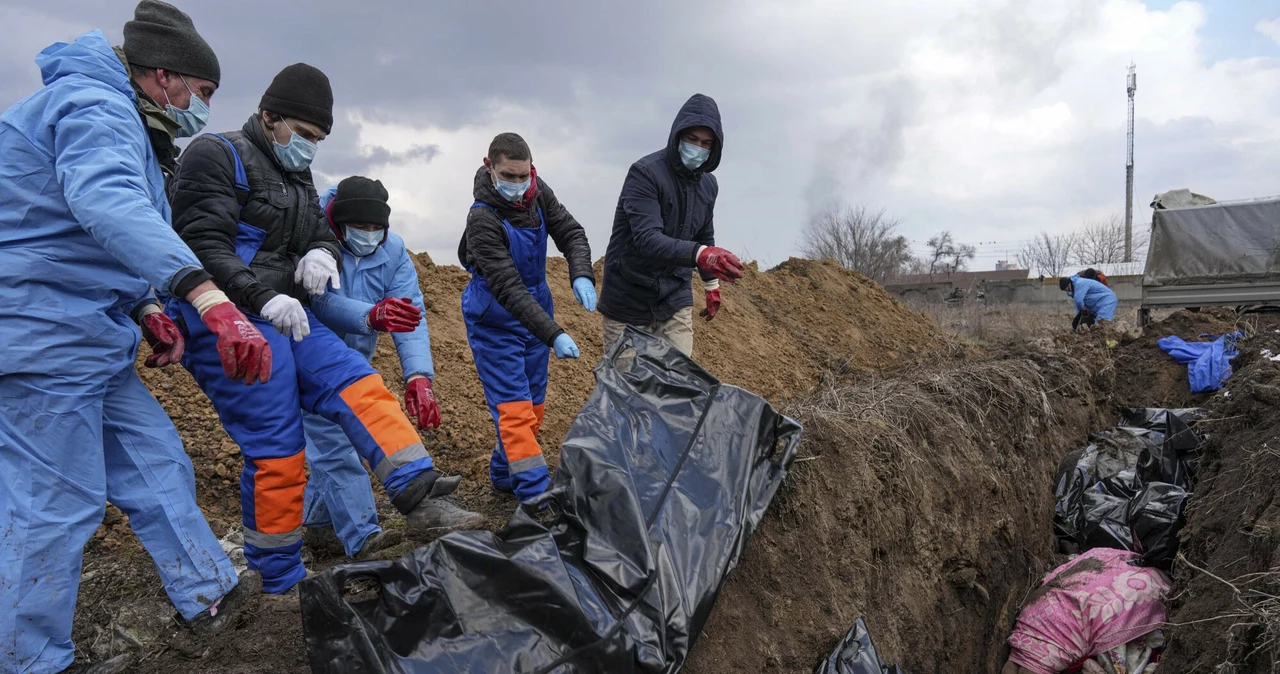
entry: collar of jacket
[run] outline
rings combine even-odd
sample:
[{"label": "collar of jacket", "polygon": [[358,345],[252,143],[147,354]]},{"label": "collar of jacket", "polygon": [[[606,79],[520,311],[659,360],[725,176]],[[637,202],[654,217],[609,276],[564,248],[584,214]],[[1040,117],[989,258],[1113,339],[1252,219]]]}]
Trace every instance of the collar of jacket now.
[{"label": "collar of jacket", "polygon": [[138,84],[133,80],[131,70],[122,47],[116,46],[113,50],[127,73],[136,98],[136,105],[142,119],[148,128],[165,134],[168,138],[171,145],[175,143],[176,138],[175,134],[181,126],[166,114],[164,110],[144,92]]}]

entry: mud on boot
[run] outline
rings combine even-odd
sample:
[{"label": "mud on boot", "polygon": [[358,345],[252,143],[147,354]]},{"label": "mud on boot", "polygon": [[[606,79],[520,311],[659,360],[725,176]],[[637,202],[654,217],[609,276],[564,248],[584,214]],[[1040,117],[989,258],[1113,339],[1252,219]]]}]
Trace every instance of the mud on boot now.
[{"label": "mud on boot", "polygon": [[304,549],[312,552],[314,559],[326,559],[345,556],[346,552],[343,543],[330,524],[323,526],[303,526],[303,541]]},{"label": "mud on boot", "polygon": [[441,533],[453,530],[478,528],[486,521],[483,515],[463,509],[446,497],[457,489],[461,476],[444,476],[433,469],[424,472],[408,484],[392,501],[393,505],[405,515],[410,532],[431,533]]},{"label": "mud on boot", "polygon": [[364,542],[361,548],[355,556],[356,559],[365,559],[379,552],[397,545],[404,541],[404,532],[400,530],[383,530],[368,537]]},{"label": "mud on boot", "polygon": [[199,631],[219,630],[234,623],[236,616],[250,599],[262,593],[262,577],[255,571],[245,571],[240,574],[237,585],[216,601],[209,608],[190,620],[180,622],[187,627]]}]

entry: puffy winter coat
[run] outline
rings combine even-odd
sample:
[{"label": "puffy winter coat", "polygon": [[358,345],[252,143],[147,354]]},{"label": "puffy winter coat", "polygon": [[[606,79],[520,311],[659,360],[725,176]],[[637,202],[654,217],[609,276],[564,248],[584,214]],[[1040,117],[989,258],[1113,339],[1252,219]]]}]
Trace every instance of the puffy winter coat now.
[{"label": "puffy winter coat", "polygon": [[[665,320],[693,303],[691,280],[699,247],[714,244],[713,212],[719,185],[712,173],[720,162],[724,136],[718,107],[712,98],[697,93],[684,104],[671,127],[667,147],[632,164],[619,197],[611,237],[606,251],[603,285],[598,307],[603,315],[614,320],[639,325]],[[709,127],[717,138],[707,160],[697,171],[691,171],[682,164],[678,148],[682,131],[697,126]],[[713,277],[703,273],[704,281]]]},{"label": "puffy winter coat", "polygon": [[[416,270],[402,238],[393,232],[388,232],[384,243],[372,254],[361,259],[342,246],[343,259],[340,288],[312,298],[312,312],[328,327],[344,339],[347,345],[371,360],[376,350],[379,333],[368,327],[366,320],[375,303],[391,297],[407,298],[424,313],[419,326],[414,332],[392,334],[405,378],[415,374],[421,374],[435,380],[425,308]],[[327,191],[321,198],[321,205],[324,209],[336,193],[336,187]]]},{"label": "puffy winter coat", "polygon": [[466,228],[459,246],[459,257],[462,264],[484,277],[495,300],[543,343],[551,345],[556,337],[564,331],[542,307],[524,284],[509,251],[510,243],[502,223],[504,219],[517,228],[535,228],[540,226],[536,212],[541,209],[548,233],[568,262],[570,280],[585,276],[595,282],[589,242],[582,227],[556,198],[549,186],[534,174],[535,188],[525,195],[526,203],[532,196],[532,204],[515,205],[499,195],[487,170],[482,166],[475,175],[473,193],[475,200],[487,204],[493,208],[473,208],[469,211]]},{"label": "puffy winter coat", "polygon": [[171,195],[174,227],[229,297],[243,309],[256,313],[277,294],[288,294],[306,303],[309,299],[304,289],[294,281],[297,261],[312,249],[324,249],[341,264],[338,242],[326,224],[309,171],[286,172],[273,152],[272,141],[262,129],[259,114],[252,115],[240,131],[223,134],[235,147],[247,175],[248,194],[235,188],[235,158],[228,144],[210,133],[196,138],[181,156]]},{"label": "puffy winter coat", "polygon": [[133,364],[140,333],[128,314],[139,302],[151,298],[151,287],[170,294],[183,294],[207,278],[197,258],[171,228],[162,172],[137,107],[137,99],[125,69],[101,31],[91,31],[73,42],[50,45],[36,59],[46,86],[10,107],[0,118],[0,265],[4,278],[0,288],[0,376],[57,373],[60,383],[76,385],[100,381]]}]

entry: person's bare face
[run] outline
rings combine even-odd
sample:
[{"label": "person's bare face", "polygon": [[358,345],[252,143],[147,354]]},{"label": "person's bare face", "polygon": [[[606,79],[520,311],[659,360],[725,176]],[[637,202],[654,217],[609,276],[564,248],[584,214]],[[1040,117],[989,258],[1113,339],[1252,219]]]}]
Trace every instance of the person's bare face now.
[{"label": "person's bare face", "polygon": [[492,162],[489,157],[484,158],[484,164],[494,178],[511,183],[522,183],[530,179],[532,167],[531,159],[519,160],[511,159],[500,155],[498,162]]}]

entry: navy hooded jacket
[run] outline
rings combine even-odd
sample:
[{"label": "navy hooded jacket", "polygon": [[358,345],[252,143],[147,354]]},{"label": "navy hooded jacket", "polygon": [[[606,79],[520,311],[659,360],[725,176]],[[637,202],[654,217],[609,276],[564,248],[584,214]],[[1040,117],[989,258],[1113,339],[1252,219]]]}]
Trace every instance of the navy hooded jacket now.
[{"label": "navy hooded jacket", "polygon": [[[719,186],[712,173],[720,162],[724,136],[719,111],[714,99],[697,93],[684,104],[672,126],[666,148],[642,158],[631,166],[619,196],[612,233],[607,249],[599,308],[604,317],[636,326],[670,319],[677,311],[693,304],[691,277],[699,247],[714,245],[713,212]],[[691,171],[682,164],[678,148],[682,131],[700,126],[712,129],[716,139],[706,162],[696,171]],[[703,274],[704,281],[713,277]]]}]

